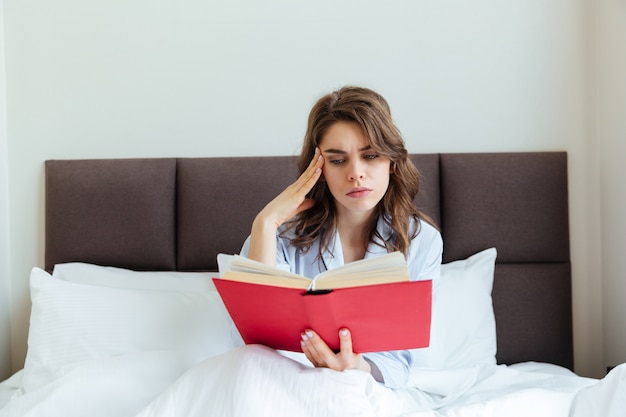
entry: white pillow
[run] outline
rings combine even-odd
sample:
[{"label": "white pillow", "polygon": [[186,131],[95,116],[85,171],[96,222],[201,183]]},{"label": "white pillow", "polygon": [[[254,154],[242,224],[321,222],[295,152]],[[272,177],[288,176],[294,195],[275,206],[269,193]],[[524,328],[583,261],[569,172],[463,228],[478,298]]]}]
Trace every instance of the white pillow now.
[{"label": "white pillow", "polygon": [[446,369],[464,368],[482,364],[495,364],[497,347],[495,319],[491,296],[497,252],[495,248],[488,248],[466,259],[442,264],[437,300],[433,307],[433,321],[432,338],[442,338]]},{"label": "white pillow", "polygon": [[52,275],[56,278],[77,283],[131,289],[144,289],[178,291],[216,291],[212,278],[218,273],[202,272],[148,271],[135,271],[122,268],[75,262],[55,265]]},{"label": "white pillow", "polygon": [[33,268],[31,275],[31,289],[32,307],[28,340],[28,348],[23,377],[23,388],[26,392],[36,389],[62,375],[65,369],[84,361],[150,351],[179,351],[193,363],[231,349],[235,344],[231,336],[231,322],[217,291],[173,291],[126,289],[80,284],[52,278],[48,273],[38,268]]},{"label": "white pillow", "polygon": [[[69,262],[55,265],[52,275],[55,278],[76,283],[126,289],[176,291],[191,292],[202,291],[211,291],[218,293],[211,278],[219,274],[216,272],[190,272],[168,271],[136,271],[119,267],[105,266],[79,262]],[[244,343],[238,330],[226,310],[220,296],[220,302],[231,327],[231,336],[234,346],[242,346]]]}]

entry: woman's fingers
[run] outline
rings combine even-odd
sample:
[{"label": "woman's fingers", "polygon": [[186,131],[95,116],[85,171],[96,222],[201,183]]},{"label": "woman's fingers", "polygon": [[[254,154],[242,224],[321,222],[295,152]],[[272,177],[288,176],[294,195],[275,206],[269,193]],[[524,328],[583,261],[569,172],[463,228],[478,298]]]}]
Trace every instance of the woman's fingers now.
[{"label": "woman's fingers", "polygon": [[340,354],[344,356],[350,356],[354,355],[352,344],[351,335],[348,329],[343,328],[339,331],[340,347]]},{"label": "woman's fingers", "polygon": [[302,333],[301,338],[302,338],[301,343],[303,351],[309,360],[317,367],[328,367],[332,369],[336,367],[334,360],[335,354],[319,336],[312,330],[309,329]]},{"label": "woman's fingers", "polygon": [[316,149],[315,155],[306,171],[293,183],[284,190],[275,200],[270,203],[269,207],[273,210],[277,211],[279,219],[279,224],[312,207],[314,204],[313,200],[309,200],[305,197],[310,191],[321,176],[321,171],[324,161],[318,149]]},{"label": "woman's fingers", "polygon": [[293,185],[297,192],[304,196],[310,191],[321,176],[321,169],[323,165],[324,161],[319,148],[316,148],[314,156],[311,161],[307,169],[303,173],[296,181]]},{"label": "woman's fingers", "polygon": [[352,342],[350,332],[346,329],[341,329],[339,333],[340,341],[340,353],[333,352],[323,340],[312,330],[307,330],[301,334],[302,339],[301,343],[302,349],[308,359],[317,367],[325,367],[340,371],[347,369],[353,369],[358,367],[358,361],[361,356],[352,352]]},{"label": "woman's fingers", "polygon": [[314,154],[314,155],[306,171],[304,172],[310,172],[314,173],[320,169],[323,164],[323,158],[321,154],[321,150],[318,148],[316,148]]}]

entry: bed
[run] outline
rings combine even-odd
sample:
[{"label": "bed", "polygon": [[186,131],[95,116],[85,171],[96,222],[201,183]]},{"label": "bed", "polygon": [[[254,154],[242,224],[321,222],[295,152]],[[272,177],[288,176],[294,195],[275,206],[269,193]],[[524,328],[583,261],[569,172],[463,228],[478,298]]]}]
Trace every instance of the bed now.
[{"label": "bed", "polygon": [[360,371],[337,372],[310,368],[300,356],[259,346],[244,346],[212,285],[211,277],[217,275],[217,253],[238,253],[257,211],[296,178],[295,156],[50,160],[45,162],[45,265],[30,274],[32,306],[28,353],[24,369],[0,385],[5,399],[0,416],[75,416],[316,415],[403,416],[578,415],[616,415],[626,409],[626,370],[620,365],[602,380],[579,377],[573,371],[571,272],[569,241],[567,155],[563,152],[530,152],[526,153],[456,153],[411,155],[422,175],[421,193],[414,202],[440,226],[444,242],[442,278],[448,301],[433,309],[433,339],[421,365],[411,370],[406,390],[388,390]]}]

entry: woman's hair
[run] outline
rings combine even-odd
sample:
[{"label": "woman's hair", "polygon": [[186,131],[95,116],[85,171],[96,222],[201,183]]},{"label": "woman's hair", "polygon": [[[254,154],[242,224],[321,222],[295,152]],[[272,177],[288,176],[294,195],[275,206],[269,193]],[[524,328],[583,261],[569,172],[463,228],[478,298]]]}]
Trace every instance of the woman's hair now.
[{"label": "woman's hair", "polygon": [[[413,201],[419,190],[420,181],[417,169],[409,157],[400,133],[393,121],[388,103],[381,95],[370,89],[360,87],[346,86],[320,98],[310,112],[302,151],[298,161],[298,170],[301,175],[307,168],[315,152],[328,128],[338,121],[355,122],[362,128],[372,149],[380,155],[390,158],[391,173],[388,189],[378,205],[367,232],[368,242],[378,242],[389,251],[400,251],[406,255],[411,241],[419,231],[419,220],[414,223],[418,226],[411,228],[411,221],[421,219],[432,222],[414,206]],[[320,251],[319,255],[328,248],[335,231],[336,223],[336,212],[334,199],[325,181],[319,180],[307,196],[316,202],[312,208],[301,213],[288,224],[288,229],[293,229],[295,236],[291,243],[305,252],[317,238],[321,238]],[[376,228],[378,218],[382,216],[394,232],[392,238],[387,240],[378,235]]]}]

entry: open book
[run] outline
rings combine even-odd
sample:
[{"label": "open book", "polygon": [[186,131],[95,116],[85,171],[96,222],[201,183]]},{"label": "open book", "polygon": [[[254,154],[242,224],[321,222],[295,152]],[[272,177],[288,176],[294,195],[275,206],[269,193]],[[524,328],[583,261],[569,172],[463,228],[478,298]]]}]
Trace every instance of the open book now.
[{"label": "open book", "polygon": [[380,284],[394,282],[409,281],[409,272],[404,256],[399,252],[393,252],[382,256],[356,261],[321,273],[312,279],[305,277],[237,255],[218,254],[218,262],[221,278],[251,283],[309,290],[319,290],[343,288],[356,286]]},{"label": "open book", "polygon": [[300,351],[300,335],[304,330],[313,329],[336,352],[339,348],[339,329],[349,328],[352,335],[353,351],[359,353],[398,350],[425,347],[429,346],[431,316],[432,282],[428,280],[411,282],[404,257],[399,251],[379,257],[350,263],[322,273],[312,279],[293,274],[240,256],[219,254],[218,260],[221,276],[212,280],[243,339],[247,344],[263,344],[276,349]]}]

